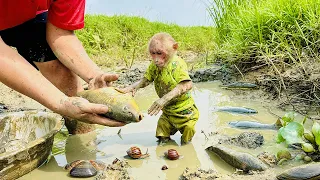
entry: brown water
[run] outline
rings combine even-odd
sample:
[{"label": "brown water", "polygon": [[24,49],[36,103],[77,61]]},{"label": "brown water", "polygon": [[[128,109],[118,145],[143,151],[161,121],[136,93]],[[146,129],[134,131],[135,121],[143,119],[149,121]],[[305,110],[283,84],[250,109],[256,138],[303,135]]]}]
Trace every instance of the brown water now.
[{"label": "brown water", "polygon": [[[143,111],[145,116],[142,122],[135,124],[130,124],[124,127],[118,128],[108,128],[102,127],[96,130],[96,132],[68,137],[65,149],[65,154],[60,154],[52,157],[49,163],[20,178],[21,179],[43,180],[44,179],[70,179],[63,167],[68,162],[80,159],[97,159],[109,164],[116,158],[127,160],[132,168],[129,169],[129,173],[136,179],[178,179],[186,167],[193,169],[200,168],[206,169],[211,168],[221,173],[228,174],[236,170],[224,162],[218,157],[212,153],[205,151],[205,148],[210,145],[202,131],[207,135],[212,132],[217,132],[230,135],[236,135],[247,130],[235,129],[228,126],[228,121],[245,120],[255,120],[264,123],[275,123],[276,117],[270,114],[265,106],[270,107],[273,112],[282,115],[285,113],[273,108],[273,104],[264,102],[260,99],[253,98],[253,94],[245,98],[230,98],[235,96],[234,92],[219,88],[220,82],[209,82],[207,83],[200,83],[195,85],[194,96],[197,106],[200,112],[200,117],[196,127],[197,132],[193,139],[192,143],[184,146],[180,146],[180,138],[181,134],[179,132],[171,138],[175,141],[164,146],[159,146],[156,141],[155,135],[155,131],[159,115],[152,117],[146,114],[147,109],[157,97],[152,85],[140,91],[136,95],[136,100]],[[274,139],[277,131],[272,130],[249,130],[259,132],[264,135],[265,141],[265,146],[252,150],[247,151],[255,155],[265,151],[274,153],[283,146],[274,144]],[[255,109],[260,113],[253,115],[242,115],[223,112],[213,112],[212,109],[219,106],[242,106]],[[126,159],[126,152],[131,146],[139,146],[143,152],[148,151],[150,158],[136,160]],[[175,148],[184,158],[176,161],[164,160],[163,153],[170,148]],[[160,170],[163,165],[167,165],[169,169],[164,171]],[[96,146],[93,142],[95,141],[99,142]],[[120,137],[117,133],[121,129]]]}]

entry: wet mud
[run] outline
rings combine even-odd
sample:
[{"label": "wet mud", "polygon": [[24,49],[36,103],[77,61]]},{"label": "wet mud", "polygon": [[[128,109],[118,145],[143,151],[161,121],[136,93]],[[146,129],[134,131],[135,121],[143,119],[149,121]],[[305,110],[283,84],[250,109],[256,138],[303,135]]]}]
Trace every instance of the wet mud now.
[{"label": "wet mud", "polygon": [[[64,141],[65,151],[54,155],[51,159],[49,163],[19,179],[40,179],[47,178],[47,173],[56,172],[54,179],[70,179],[62,167],[67,163],[79,159],[100,159],[111,166],[105,171],[104,175],[111,174],[110,177],[122,176],[125,178],[141,179],[142,177],[148,179],[207,179],[241,179],[254,180],[259,179],[263,180],[274,179],[277,173],[287,168],[287,166],[271,168],[263,172],[251,172],[247,174],[243,174],[224,162],[218,157],[205,151],[211,141],[219,141],[219,138],[209,135],[217,133],[229,137],[222,139],[227,143],[247,148],[249,152],[256,156],[261,160],[258,155],[264,152],[269,153],[270,157],[275,154],[277,149],[282,148],[278,146],[274,147],[274,136],[277,131],[259,130],[253,130],[254,134],[239,135],[245,131],[240,129],[230,128],[227,122],[245,119],[258,121],[264,123],[274,123],[277,117],[269,113],[270,108],[273,113],[280,116],[285,113],[278,109],[275,102],[267,97],[260,90],[248,91],[235,90],[229,91],[220,89],[221,82],[216,82],[213,80],[221,80],[225,83],[233,80],[234,77],[230,74],[228,70],[217,67],[212,67],[208,69],[203,69],[189,72],[194,82],[213,81],[205,83],[195,83],[195,100],[201,112],[199,124],[197,127],[197,132],[192,143],[186,146],[180,146],[180,134],[176,134],[173,138],[174,142],[164,146],[159,146],[156,142],[154,134],[158,117],[151,117],[147,116],[143,121],[138,124],[131,124],[125,127],[121,128],[121,133],[117,134],[120,128],[112,128],[98,127],[93,138],[89,135],[80,135],[70,136]],[[24,108],[29,109],[45,109],[42,105],[0,84],[0,102],[12,109]],[[259,114],[250,116],[246,115],[236,115],[220,112],[211,113],[208,107],[217,106],[226,106],[226,105],[251,107],[258,110]],[[120,86],[131,84],[141,78],[145,70],[145,66],[139,66],[129,70],[116,70],[116,72],[121,72],[119,80],[113,84]],[[157,99],[153,87],[151,87],[137,93],[137,101],[144,112],[146,111],[153,101]],[[125,159],[126,150],[133,145],[137,145],[144,150],[148,149],[151,157],[141,160]],[[163,157],[163,153],[170,148],[177,149],[180,154],[185,155],[185,158],[175,161],[169,161]],[[126,161],[129,166],[111,164],[118,157],[121,161]],[[274,160],[267,155],[263,154],[262,158],[269,160],[272,165]],[[94,178],[104,178],[103,174],[99,174]],[[168,169],[162,170],[165,165]],[[260,132],[263,138],[259,137]],[[296,164],[291,164],[290,167]]]}]

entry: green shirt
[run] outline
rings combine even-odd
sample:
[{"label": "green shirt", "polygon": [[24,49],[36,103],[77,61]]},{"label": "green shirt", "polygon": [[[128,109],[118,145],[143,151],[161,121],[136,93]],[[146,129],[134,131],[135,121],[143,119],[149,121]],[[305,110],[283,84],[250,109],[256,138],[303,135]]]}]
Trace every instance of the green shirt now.
[{"label": "green shirt", "polygon": [[[149,82],[154,82],[155,88],[157,94],[160,98],[174,89],[177,85],[179,83],[186,80],[192,80],[189,76],[187,66],[184,60],[177,56],[175,56],[169,60],[168,64],[164,68],[160,69],[156,66],[154,62],[152,61],[147,70],[144,76]],[[168,104],[163,108],[163,112],[170,114],[180,112],[189,108],[194,105],[194,101],[191,95],[190,91],[189,91],[171,100],[169,104]]]}]

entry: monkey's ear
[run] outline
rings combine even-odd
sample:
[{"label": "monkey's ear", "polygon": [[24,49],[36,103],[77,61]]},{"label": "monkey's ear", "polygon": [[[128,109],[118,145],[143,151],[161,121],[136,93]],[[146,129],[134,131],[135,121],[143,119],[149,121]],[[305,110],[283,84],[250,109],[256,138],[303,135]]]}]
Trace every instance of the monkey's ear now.
[{"label": "monkey's ear", "polygon": [[174,43],[176,44],[173,44],[173,49],[176,50],[178,49],[178,43]]}]

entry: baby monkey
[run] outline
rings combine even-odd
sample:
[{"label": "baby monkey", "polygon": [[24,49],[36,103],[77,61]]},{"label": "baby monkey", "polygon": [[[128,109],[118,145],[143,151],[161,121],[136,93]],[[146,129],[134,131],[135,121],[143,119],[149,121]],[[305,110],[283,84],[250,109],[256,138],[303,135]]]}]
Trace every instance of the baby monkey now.
[{"label": "baby monkey", "polygon": [[192,88],[192,82],[189,76],[187,66],[184,60],[177,56],[178,44],[170,34],[166,33],[157,33],[150,39],[148,49],[152,59],[152,61],[142,79],[127,87],[120,90],[125,93],[132,92],[133,96],[137,90],[145,87],[154,82],[155,89],[159,99],[154,102],[148,110],[148,115],[157,115],[162,110],[162,114],[159,119],[156,131],[156,136],[159,140],[159,142],[166,142],[170,140],[170,136],[175,134],[179,130],[182,135],[181,142],[183,144],[190,142],[195,134],[195,125],[199,117],[199,112],[191,95],[190,91]]}]

